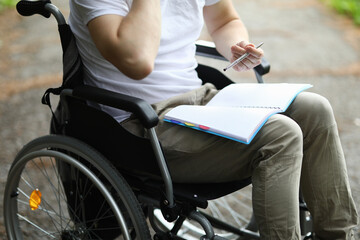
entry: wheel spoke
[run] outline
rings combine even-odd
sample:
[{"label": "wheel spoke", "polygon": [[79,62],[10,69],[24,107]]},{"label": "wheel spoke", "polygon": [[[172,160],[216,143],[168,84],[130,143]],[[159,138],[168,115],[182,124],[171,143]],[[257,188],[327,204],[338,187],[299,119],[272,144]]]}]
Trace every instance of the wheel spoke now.
[{"label": "wheel spoke", "polygon": [[[61,213],[61,206],[58,211],[55,210],[53,205],[49,203],[48,202],[47,200],[43,195],[42,200],[42,204],[40,205],[38,210],[41,210],[49,216],[50,220],[55,228],[59,231],[60,231],[58,226],[60,225],[60,229],[64,229],[62,227],[62,223],[64,220]],[[54,191],[52,182],[46,170],[43,171],[38,165],[38,164],[33,161],[31,162],[34,163],[37,168],[42,174],[34,174],[39,180],[41,175],[44,176],[47,181],[48,185],[47,187],[49,187],[50,186],[52,191],[56,197],[59,204],[60,200],[60,197],[57,197],[57,191]],[[32,190],[37,188],[37,186],[33,181],[29,174],[27,169],[25,169],[26,174],[29,180],[28,182],[24,177],[21,177],[21,180]],[[18,188],[18,190],[21,194],[25,196],[25,198],[29,200],[30,198],[22,189]],[[62,199],[66,202],[66,197]],[[58,218],[54,219],[54,214]],[[48,193],[46,194],[52,194],[50,193],[46,192]],[[59,221],[56,220],[59,219]],[[46,210],[49,209],[51,210]],[[60,210],[60,215],[59,213]]]},{"label": "wheel spoke", "polygon": [[55,238],[57,237],[52,234],[46,231],[45,230],[34,223],[30,221],[25,217],[19,214],[16,215],[20,218],[20,219],[25,221],[39,230],[44,233],[48,236],[52,238],[57,239]]}]

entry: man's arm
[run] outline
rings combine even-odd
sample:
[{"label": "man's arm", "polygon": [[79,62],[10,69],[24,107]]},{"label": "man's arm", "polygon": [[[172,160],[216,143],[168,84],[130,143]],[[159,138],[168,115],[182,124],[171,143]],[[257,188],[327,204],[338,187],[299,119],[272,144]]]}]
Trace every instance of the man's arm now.
[{"label": "man's arm", "polygon": [[157,54],[160,42],[161,28],[161,17],[160,0],[148,0],[144,1],[138,0],[134,0],[132,6],[128,15],[124,17],[117,15],[104,15],[91,20],[88,24],[88,28],[95,44],[104,58],[110,62],[124,74],[133,79],[142,79],[152,72],[154,65],[154,61]]},{"label": "man's arm", "polygon": [[216,45],[217,50],[226,58],[231,62],[232,62],[247,52],[251,53],[247,58],[235,66],[234,67],[235,70],[240,71],[251,69],[260,64],[264,53],[263,53],[262,49],[256,49],[253,44],[249,44],[249,36],[247,30],[233,6],[231,0],[222,0],[215,4],[204,7],[204,19],[209,33]]}]

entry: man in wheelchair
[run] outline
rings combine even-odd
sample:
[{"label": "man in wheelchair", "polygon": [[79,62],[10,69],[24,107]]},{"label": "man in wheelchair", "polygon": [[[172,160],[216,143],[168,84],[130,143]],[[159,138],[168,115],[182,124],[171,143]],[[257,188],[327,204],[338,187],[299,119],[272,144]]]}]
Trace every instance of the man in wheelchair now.
[{"label": "man in wheelchair", "polygon": [[[333,113],[329,103],[325,98],[313,93],[306,92],[299,94],[284,114],[276,114],[269,119],[249,145],[244,144],[161,121],[155,129],[161,143],[173,181],[183,183],[211,183],[241,180],[251,176],[253,187],[253,209],[262,239],[300,239],[298,199],[300,184],[302,193],[313,218],[316,237],[320,239],[352,239],[351,229],[357,224],[357,214],[350,190],[344,158]],[[247,31],[232,5],[231,0],[98,0],[94,1],[82,0],[70,0],[71,9],[69,23],[76,37],[78,47],[85,69],[85,84],[95,86],[144,99],[152,105],[161,120],[171,108],[182,104],[205,105],[218,91],[214,85],[208,83],[203,85],[196,72],[195,43],[205,23],[218,51],[231,62],[246,53],[250,53],[248,57],[233,67],[237,72],[252,69],[260,63],[264,54],[262,49],[257,49],[250,43]],[[126,112],[102,105],[92,105],[108,113],[130,132],[140,136],[148,134],[137,119]]]}]

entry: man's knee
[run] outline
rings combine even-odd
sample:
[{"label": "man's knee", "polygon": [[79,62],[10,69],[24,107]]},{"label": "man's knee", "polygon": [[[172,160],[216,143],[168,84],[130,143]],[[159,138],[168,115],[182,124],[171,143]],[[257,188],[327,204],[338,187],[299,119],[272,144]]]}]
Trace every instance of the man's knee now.
[{"label": "man's knee", "polygon": [[280,114],[276,114],[270,118],[263,128],[259,133],[259,135],[256,141],[261,141],[259,152],[263,157],[273,155],[285,156],[289,156],[302,155],[303,140],[303,136],[302,131],[298,124],[293,120],[286,116]]},{"label": "man's knee", "polygon": [[309,124],[323,126],[329,126],[334,124],[335,120],[332,107],[328,100],[324,97],[320,95],[314,93],[308,92],[304,92],[298,95],[291,107],[294,114],[291,114],[295,121],[305,122],[302,124]]}]

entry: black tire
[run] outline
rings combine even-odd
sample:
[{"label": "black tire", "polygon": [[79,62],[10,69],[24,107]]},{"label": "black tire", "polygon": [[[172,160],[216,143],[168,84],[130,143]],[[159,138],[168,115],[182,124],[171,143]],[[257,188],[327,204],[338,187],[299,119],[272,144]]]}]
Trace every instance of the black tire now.
[{"label": "black tire", "polygon": [[[134,194],[126,182],[116,169],[100,154],[95,150],[87,145],[73,138],[62,136],[49,135],[34,140],[25,146],[16,157],[9,172],[4,194],[4,212],[5,224],[9,239],[142,239],[151,239],[148,227],[142,210]],[[30,210],[30,201],[34,206],[35,210]],[[37,199],[41,199],[41,203],[36,204]],[[123,234],[125,228],[128,234]],[[122,222],[126,225],[121,228]]]}]

